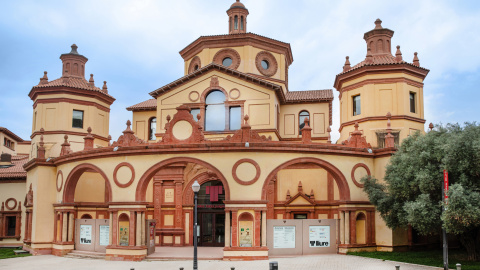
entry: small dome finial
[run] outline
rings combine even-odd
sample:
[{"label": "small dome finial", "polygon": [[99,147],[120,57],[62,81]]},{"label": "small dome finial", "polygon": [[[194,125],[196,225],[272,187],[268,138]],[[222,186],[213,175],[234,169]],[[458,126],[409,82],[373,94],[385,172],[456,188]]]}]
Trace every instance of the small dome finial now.
[{"label": "small dome finial", "polygon": [[397,50],[395,56],[397,62],[401,62],[403,59],[402,54],[400,50],[400,46],[398,45],[396,46]]},{"label": "small dome finial", "polygon": [[105,80],[102,88],[102,90],[103,92],[108,93],[107,83]]},{"label": "small dome finial", "polygon": [[414,54],[413,65],[418,66],[420,66],[419,59],[417,55],[419,54],[416,52]]},{"label": "small dome finial", "polygon": [[375,22],[375,29],[383,29],[382,25],[381,24],[382,22],[378,17]]},{"label": "small dome finial", "polygon": [[345,72],[351,69],[351,65],[349,60],[349,56],[346,56],[346,60],[344,65],[343,68],[343,72]]},{"label": "small dome finial", "polygon": [[70,53],[71,54],[78,54],[77,50],[78,46],[76,44],[72,44],[74,45],[71,45],[71,49],[72,49]]}]

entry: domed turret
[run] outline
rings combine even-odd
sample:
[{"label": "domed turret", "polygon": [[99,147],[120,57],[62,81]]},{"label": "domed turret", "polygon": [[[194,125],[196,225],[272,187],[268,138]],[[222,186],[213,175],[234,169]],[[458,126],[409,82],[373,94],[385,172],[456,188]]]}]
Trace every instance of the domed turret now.
[{"label": "domed turret", "polygon": [[236,0],[236,2],[231,5],[230,9],[226,10],[229,17],[229,34],[244,33],[246,33],[247,20],[246,20],[249,13],[247,8],[239,1],[241,0]]}]

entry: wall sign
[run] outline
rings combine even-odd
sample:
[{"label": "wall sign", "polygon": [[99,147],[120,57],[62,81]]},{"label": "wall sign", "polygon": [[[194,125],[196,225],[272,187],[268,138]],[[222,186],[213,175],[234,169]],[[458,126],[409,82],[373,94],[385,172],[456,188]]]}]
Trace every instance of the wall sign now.
[{"label": "wall sign", "polygon": [[89,245],[92,244],[92,225],[80,225],[80,243]]},{"label": "wall sign", "polygon": [[100,246],[105,246],[109,245],[109,225],[101,225],[99,226],[100,230],[99,241]]},{"label": "wall sign", "polygon": [[330,245],[330,226],[309,226],[309,247],[329,247]]},{"label": "wall sign", "polygon": [[119,222],[119,245],[122,246],[128,246],[129,244],[129,222],[127,221],[123,221]]},{"label": "wall sign", "polygon": [[273,229],[273,236],[274,248],[295,248],[295,226],[274,226]]}]

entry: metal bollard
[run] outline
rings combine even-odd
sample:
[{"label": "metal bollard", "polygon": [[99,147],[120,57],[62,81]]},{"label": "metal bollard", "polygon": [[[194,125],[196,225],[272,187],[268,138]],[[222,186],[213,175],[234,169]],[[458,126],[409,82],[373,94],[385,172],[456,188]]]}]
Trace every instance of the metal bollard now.
[{"label": "metal bollard", "polygon": [[278,270],[278,263],[277,261],[273,261],[269,263],[270,268],[268,269],[271,270]]},{"label": "metal bollard", "polygon": [[182,267],[180,267],[179,270],[184,270],[184,268]]},{"label": "metal bollard", "polygon": [[456,269],[459,270],[461,270],[461,264],[457,263],[456,265]]},{"label": "metal bollard", "polygon": [[235,267],[231,267],[231,270],[235,270]]},{"label": "metal bollard", "polygon": [[400,270],[400,265],[397,265],[395,266],[396,270]]},{"label": "metal bollard", "polygon": [[135,270],[135,268],[130,268],[130,270]]}]

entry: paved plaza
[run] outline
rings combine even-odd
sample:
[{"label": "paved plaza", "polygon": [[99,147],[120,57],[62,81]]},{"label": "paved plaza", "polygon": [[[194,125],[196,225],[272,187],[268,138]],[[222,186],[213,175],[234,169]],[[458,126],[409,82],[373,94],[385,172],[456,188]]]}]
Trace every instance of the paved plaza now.
[{"label": "paved plaza", "polygon": [[[335,270],[395,270],[395,265],[400,265],[401,270],[426,269],[442,269],[440,268],[430,267],[407,264],[353,256],[334,254],[336,255],[324,255],[306,256],[287,258],[273,258],[269,260],[257,261],[232,261],[210,260],[200,260],[198,265],[200,270],[231,270],[231,267],[235,267],[235,270],[269,270],[269,261],[277,261],[279,265],[279,270],[308,270],[313,269],[318,270],[322,269]],[[128,270],[132,269],[139,270],[151,270],[155,269],[168,270],[178,270],[181,266],[186,270],[192,269],[192,262],[183,260],[167,261],[153,261],[131,262],[109,261],[90,259],[82,259],[58,257],[50,255],[44,255],[0,260],[0,269],[30,270],[41,269],[84,270]]]}]

